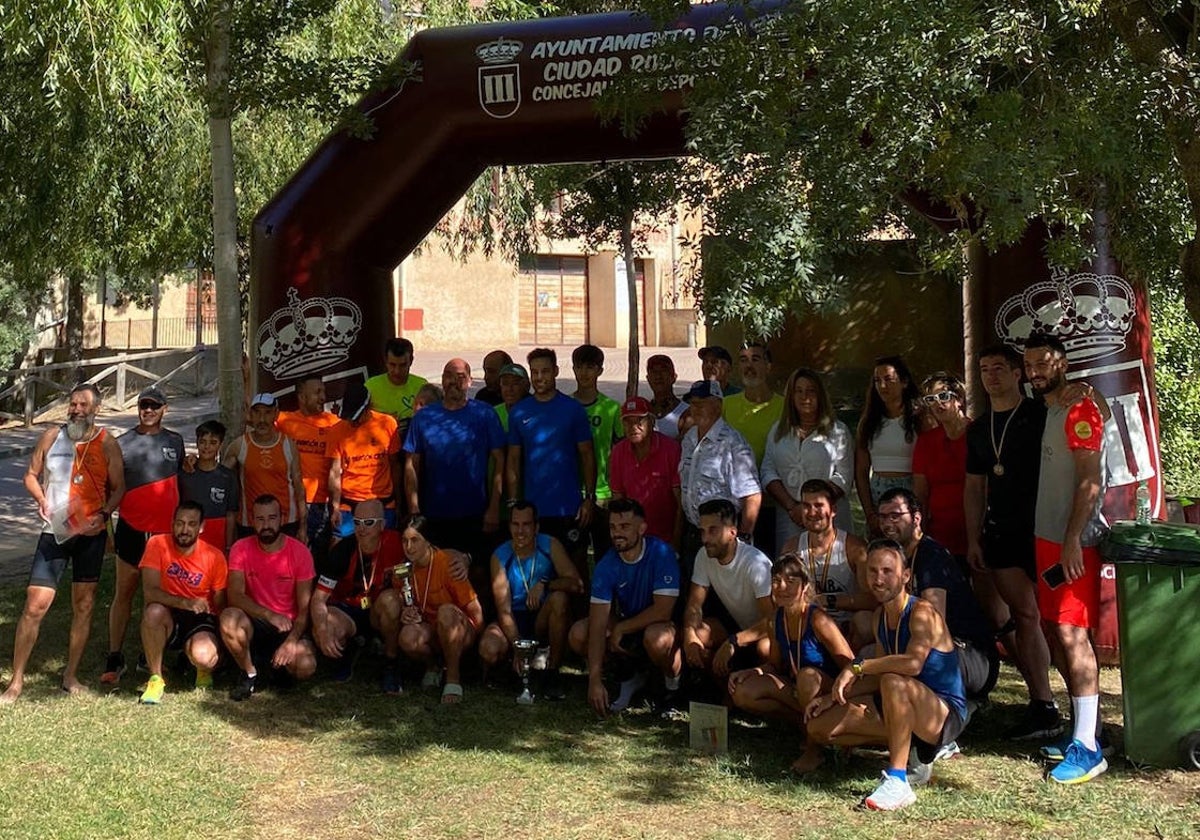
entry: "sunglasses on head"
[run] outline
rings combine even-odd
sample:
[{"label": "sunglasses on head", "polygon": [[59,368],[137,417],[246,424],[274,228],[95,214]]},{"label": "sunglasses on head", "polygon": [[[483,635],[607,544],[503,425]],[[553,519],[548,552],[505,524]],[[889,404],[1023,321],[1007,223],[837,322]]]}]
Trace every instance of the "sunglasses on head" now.
[{"label": "sunglasses on head", "polygon": [[952,392],[948,390],[944,390],[933,394],[924,395],[922,398],[923,402],[928,405],[934,405],[938,403],[946,403],[955,399],[956,395]]},{"label": "sunglasses on head", "polygon": [[144,400],[139,402],[138,406],[139,410],[158,410],[162,408],[164,404],[151,400]]},{"label": "sunglasses on head", "polygon": [[353,520],[355,526],[367,528],[372,527],[384,520],[381,518],[359,518],[355,517]]}]

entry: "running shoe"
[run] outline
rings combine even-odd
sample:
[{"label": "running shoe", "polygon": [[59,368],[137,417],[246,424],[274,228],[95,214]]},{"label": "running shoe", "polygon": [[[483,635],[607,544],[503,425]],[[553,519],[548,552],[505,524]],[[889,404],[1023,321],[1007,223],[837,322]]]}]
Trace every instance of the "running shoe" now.
[{"label": "running shoe", "polygon": [[197,668],[196,672],[194,685],[196,690],[211,690],[213,687],[213,675],[211,670]]},{"label": "running shoe", "polygon": [[916,796],[908,782],[884,772],[880,783],[873,793],[866,797],[862,803],[865,808],[878,811],[891,811],[898,810],[913,804],[916,800]]},{"label": "running shoe", "polygon": [[240,702],[247,699],[257,692],[257,675],[251,676],[243,672],[238,684],[230,691],[230,696],[231,700]]},{"label": "running shoe", "polygon": [[402,694],[402,689],[401,682],[397,667],[393,665],[387,665],[383,670],[380,681],[381,689],[384,694],[394,696]]},{"label": "running shoe", "polygon": [[125,659],[122,652],[109,652],[106,660],[105,669],[100,678],[101,683],[107,685],[114,685],[118,683],[126,671],[126,666]]},{"label": "running shoe", "polygon": [[1006,732],[1006,738],[1010,740],[1040,740],[1056,738],[1062,734],[1064,729],[1064,721],[1054,704],[1047,705],[1039,701],[1030,701],[1021,719]]},{"label": "running shoe", "polygon": [[[1050,762],[1059,762],[1063,760],[1069,748],[1074,741],[1072,731],[1067,731],[1056,741],[1041,747],[1039,751],[1042,758]],[[1114,755],[1115,749],[1102,733],[1097,740],[1101,754],[1106,758]]]},{"label": "running shoe", "polygon": [[161,676],[157,675],[151,675],[143,692],[140,698],[140,704],[157,705],[161,703],[165,689],[165,682]]},{"label": "running shoe", "polygon": [[1079,784],[1093,779],[1106,771],[1108,764],[1101,749],[1089,750],[1080,741],[1074,740],[1067,749],[1063,759],[1048,775],[1049,780],[1061,784]]},{"label": "running shoe", "polygon": [[935,756],[934,762],[951,759],[961,754],[961,749],[956,741],[952,741],[940,747]]},{"label": "running shoe", "polygon": [[914,788],[926,785],[933,779],[933,763],[922,763],[914,754],[908,763],[907,774],[908,782],[910,787]]}]

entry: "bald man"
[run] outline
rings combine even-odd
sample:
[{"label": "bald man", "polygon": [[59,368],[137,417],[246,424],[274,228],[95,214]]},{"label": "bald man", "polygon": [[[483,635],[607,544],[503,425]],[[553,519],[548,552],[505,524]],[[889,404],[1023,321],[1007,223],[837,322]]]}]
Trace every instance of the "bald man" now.
[{"label": "bald man", "polygon": [[470,366],[464,359],[455,358],[446,363],[442,376],[443,399],[440,404],[431,404],[415,415],[409,427],[404,446],[406,454],[406,487],[410,512],[424,514],[433,526],[431,542],[442,548],[453,548],[472,556],[472,581],[480,593],[490,591],[487,562],[490,553],[485,546],[484,534],[494,534],[498,529],[504,468],[505,436],[496,412],[489,405],[467,397],[472,382]]}]

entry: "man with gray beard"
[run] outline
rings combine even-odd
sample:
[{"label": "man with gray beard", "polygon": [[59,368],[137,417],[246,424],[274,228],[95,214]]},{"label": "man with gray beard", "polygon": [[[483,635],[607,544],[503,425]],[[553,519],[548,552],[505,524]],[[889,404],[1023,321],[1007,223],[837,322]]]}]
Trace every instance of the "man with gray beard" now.
[{"label": "man with gray beard", "polygon": [[25,605],[16,629],[12,679],[0,699],[1,704],[13,703],[23,691],[26,666],[39,633],[40,624],[54,600],[58,583],[69,561],[72,565],[72,616],[67,663],[61,682],[61,690],[72,694],[84,689],[76,674],[90,631],[93,605],[107,538],[106,523],[124,494],[124,469],[121,451],[114,438],[94,424],[101,397],[93,384],[80,384],[70,392],[67,424],[47,430],[37,442],[23,483],[37,504],[44,525],[33,558]]}]

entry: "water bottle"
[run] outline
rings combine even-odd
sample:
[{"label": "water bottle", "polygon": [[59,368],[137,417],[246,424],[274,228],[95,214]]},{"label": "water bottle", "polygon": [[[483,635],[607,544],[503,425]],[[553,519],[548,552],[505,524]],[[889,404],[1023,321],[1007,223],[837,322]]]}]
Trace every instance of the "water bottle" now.
[{"label": "water bottle", "polygon": [[1135,518],[1138,524],[1146,525],[1150,524],[1151,518],[1151,496],[1147,480],[1142,480],[1138,485],[1135,495]]}]

